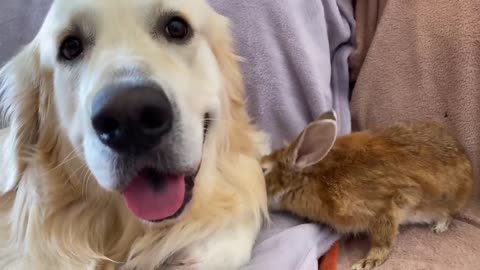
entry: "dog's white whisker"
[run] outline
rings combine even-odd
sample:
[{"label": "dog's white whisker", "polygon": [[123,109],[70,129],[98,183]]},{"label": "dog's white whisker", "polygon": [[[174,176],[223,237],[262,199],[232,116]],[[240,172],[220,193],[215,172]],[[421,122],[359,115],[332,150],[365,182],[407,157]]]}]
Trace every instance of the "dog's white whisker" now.
[{"label": "dog's white whisker", "polygon": [[86,167],[85,165],[81,165],[72,172],[70,173],[68,173],[68,178],[67,176],[66,182],[69,182],[73,187],[77,187],[78,185],[78,183],[74,183],[70,180],[75,177],[78,172],[82,172],[80,171],[82,170]]},{"label": "dog's white whisker", "polygon": [[88,185],[88,181],[87,181],[90,175],[89,174],[89,170],[87,166],[84,166],[83,173],[82,172],[83,176],[81,182],[82,191],[82,195],[83,195],[85,200],[87,200]]},{"label": "dog's white whisker", "polygon": [[77,156],[73,154],[75,154],[75,149],[73,149],[69,154],[65,156],[65,157],[60,163],[49,170],[45,171],[44,174],[46,175],[55,170],[61,167],[69,162],[73,160],[78,157]]}]

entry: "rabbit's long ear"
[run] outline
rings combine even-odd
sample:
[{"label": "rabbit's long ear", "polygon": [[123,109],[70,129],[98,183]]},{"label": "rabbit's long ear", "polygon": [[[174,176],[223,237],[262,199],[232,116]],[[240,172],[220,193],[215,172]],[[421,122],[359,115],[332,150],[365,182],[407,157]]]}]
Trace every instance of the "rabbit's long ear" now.
[{"label": "rabbit's long ear", "polygon": [[330,110],[330,111],[325,112],[320,115],[316,120],[316,121],[325,120],[331,120],[336,122],[337,120],[337,116],[335,111],[334,110]]},{"label": "rabbit's long ear", "polygon": [[335,143],[337,131],[337,125],[333,113],[324,118],[320,117],[319,120],[313,122],[308,125],[294,142],[292,145],[291,152],[292,162],[295,168],[302,169],[311,166],[321,161],[330,151]]},{"label": "rabbit's long ear", "polygon": [[39,92],[41,87],[41,83],[39,67],[39,59],[37,47],[33,42],[25,47],[22,51],[0,69],[0,128],[3,128],[0,132],[0,194],[8,192],[15,188],[26,166],[26,153],[31,151],[37,139],[38,133]]}]

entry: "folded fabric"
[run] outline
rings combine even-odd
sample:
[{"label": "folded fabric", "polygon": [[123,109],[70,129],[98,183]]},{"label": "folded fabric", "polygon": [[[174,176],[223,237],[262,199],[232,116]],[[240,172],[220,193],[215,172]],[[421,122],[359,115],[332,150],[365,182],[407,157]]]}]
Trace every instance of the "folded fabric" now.
[{"label": "folded fabric", "polygon": [[387,0],[356,0],[354,9],[356,23],[355,32],[355,47],[349,58],[350,74],[351,81],[354,83],[357,79],[363,63],[376,31],[377,27],[382,15],[387,2]]},{"label": "folded fabric", "polygon": [[329,228],[320,226],[315,224],[306,224],[303,221],[286,214],[274,213],[272,216],[272,224],[266,224],[256,243],[254,250],[254,255],[250,263],[243,270],[262,270],[266,269],[285,270],[318,270],[318,258],[327,252],[332,245],[338,240],[338,235],[332,232]]},{"label": "folded fabric", "polygon": [[[480,178],[480,101],[480,2],[476,0],[454,1],[447,0],[427,1],[408,0],[410,1],[387,1],[366,57],[359,74],[352,98],[352,115],[354,130],[360,130],[408,119],[432,119],[447,125],[465,147],[474,165],[476,178],[475,197],[471,206],[462,218],[455,220],[450,231],[436,236],[426,227],[411,226],[404,228],[388,261],[379,270],[407,269],[411,270],[430,269],[440,270],[447,269],[470,270],[477,269],[480,264]],[[350,240],[342,244],[339,269],[345,269],[354,261],[367,252],[367,244],[357,240]],[[368,1],[369,5],[377,4],[383,0]],[[360,7],[357,12],[369,9]],[[359,20],[358,25],[367,23]],[[361,3],[366,5],[367,1],[357,1]],[[356,16],[360,19],[367,16]]]}]

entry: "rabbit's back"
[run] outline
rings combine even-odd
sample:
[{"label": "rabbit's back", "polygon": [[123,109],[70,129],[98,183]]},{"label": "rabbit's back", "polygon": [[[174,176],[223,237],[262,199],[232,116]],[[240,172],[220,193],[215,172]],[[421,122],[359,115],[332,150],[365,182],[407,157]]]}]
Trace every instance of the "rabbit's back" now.
[{"label": "rabbit's back", "polygon": [[465,182],[471,184],[472,176],[472,168],[463,148],[453,136],[444,128],[437,124],[428,122],[405,122],[381,129],[355,133],[339,138],[331,152],[319,165],[311,168],[319,175],[331,174],[333,179],[347,177],[355,177],[358,184],[381,184],[385,178],[391,180],[392,185],[398,184],[403,185],[410,183],[423,184],[427,186],[436,186],[446,188],[450,185],[459,185]]},{"label": "rabbit's back", "polygon": [[448,207],[453,211],[464,207],[470,197],[473,185],[473,170],[469,159],[463,147],[455,137],[444,127],[436,123],[430,122],[404,122],[379,131],[378,138],[384,138],[393,149],[398,149],[399,155],[406,161],[397,163],[401,166],[396,166],[399,175],[407,175],[412,181],[417,183],[422,189],[422,196],[421,205],[427,207],[434,207],[439,204],[443,204]]},{"label": "rabbit's back", "polygon": [[330,211],[329,218],[335,219],[334,223],[338,224],[343,219],[351,221],[353,216],[359,226],[363,223],[366,227],[369,220],[382,211],[390,211],[392,203],[401,208],[408,208],[422,216],[424,211],[443,212],[446,208],[453,212],[464,207],[470,195],[473,181],[471,165],[461,146],[454,137],[449,134],[447,130],[434,123],[424,122],[410,122],[397,124],[386,128],[356,133],[338,138],[334,147],[327,157],[317,165],[308,169],[305,174],[319,178],[310,182],[309,188],[313,193],[321,196],[324,204]]}]

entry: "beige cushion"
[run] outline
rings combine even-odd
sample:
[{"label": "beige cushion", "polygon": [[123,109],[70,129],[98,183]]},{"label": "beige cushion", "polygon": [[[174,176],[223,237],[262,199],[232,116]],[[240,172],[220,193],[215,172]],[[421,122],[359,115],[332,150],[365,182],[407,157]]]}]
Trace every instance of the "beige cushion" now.
[{"label": "beige cushion", "polygon": [[[465,146],[474,164],[477,177],[476,196],[480,195],[479,183],[480,167],[480,1],[476,0],[453,1],[449,0],[423,1],[410,0],[408,1],[388,1],[371,46],[361,70],[353,93],[351,105],[354,129],[359,130],[381,125],[387,125],[399,120],[425,118],[430,118],[445,123],[458,137]],[[480,264],[480,199],[475,199],[469,214],[469,219],[455,221],[452,230],[440,235],[435,235],[428,228],[414,227],[403,229],[393,253],[382,269],[395,270],[445,269],[468,270],[478,269]],[[343,244],[340,260],[340,269],[345,269],[357,259],[366,254],[367,246],[358,239]]]}]

